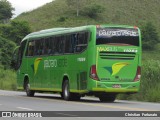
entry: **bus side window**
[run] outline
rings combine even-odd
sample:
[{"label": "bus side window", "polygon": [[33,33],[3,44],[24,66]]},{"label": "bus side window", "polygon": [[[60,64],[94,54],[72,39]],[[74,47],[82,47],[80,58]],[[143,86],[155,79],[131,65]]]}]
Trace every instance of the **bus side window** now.
[{"label": "bus side window", "polygon": [[44,55],[44,39],[40,39],[39,54],[40,55]]},{"label": "bus side window", "polygon": [[50,37],[48,43],[48,51],[47,51],[50,56],[52,53],[52,43],[53,45],[52,37]]},{"label": "bus side window", "polygon": [[63,47],[65,47],[64,52],[67,54],[75,52],[74,51],[73,45],[72,42],[71,35],[65,35],[65,43],[64,41],[65,46]]},{"label": "bus side window", "polygon": [[51,49],[51,53],[52,55],[55,54],[55,37],[51,37],[50,42]]},{"label": "bus side window", "polygon": [[71,48],[72,52],[73,53],[74,53],[76,48],[77,38],[77,34],[71,34],[71,42],[72,50]]},{"label": "bus side window", "polygon": [[26,56],[33,56],[34,54],[35,42],[36,41],[31,41],[28,43],[27,52]]},{"label": "bus side window", "polygon": [[55,54],[63,54],[64,48],[64,37],[63,36],[62,36],[55,37],[55,41],[54,39],[55,43],[54,41],[55,49]]},{"label": "bus side window", "polygon": [[64,53],[64,41],[65,37],[64,36],[60,36],[59,41],[59,53],[62,54]]},{"label": "bus side window", "polygon": [[49,46],[50,38],[46,38],[45,40],[44,47],[44,55],[48,55],[49,53],[48,54],[49,50]]},{"label": "bus side window", "polygon": [[40,48],[40,40],[36,40],[35,43],[35,50],[34,55],[40,55],[39,46]]},{"label": "bus side window", "polygon": [[59,54],[59,38],[57,37],[55,37],[54,42],[55,47],[54,50],[54,54],[57,54],[55,55]]},{"label": "bus side window", "polygon": [[88,35],[89,37],[88,32],[80,32],[82,33],[78,33],[77,37],[76,48],[76,52],[81,52],[86,49],[88,42]]}]

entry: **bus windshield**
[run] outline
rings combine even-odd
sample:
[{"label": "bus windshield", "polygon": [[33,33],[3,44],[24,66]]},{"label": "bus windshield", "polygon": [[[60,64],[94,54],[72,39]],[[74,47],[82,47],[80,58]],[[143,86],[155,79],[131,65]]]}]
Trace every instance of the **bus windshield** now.
[{"label": "bus windshield", "polygon": [[139,40],[138,29],[130,28],[97,28],[96,41],[96,45],[107,44],[111,44],[126,45],[139,46]]}]

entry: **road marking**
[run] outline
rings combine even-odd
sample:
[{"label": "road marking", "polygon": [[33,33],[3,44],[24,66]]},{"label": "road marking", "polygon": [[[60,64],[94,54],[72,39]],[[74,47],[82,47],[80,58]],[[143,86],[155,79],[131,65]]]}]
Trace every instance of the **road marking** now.
[{"label": "road marking", "polygon": [[10,96],[8,97],[13,96],[15,95],[4,94],[0,94],[0,96]]},{"label": "road marking", "polygon": [[[90,106],[96,106],[108,108],[119,109],[128,110],[143,111],[158,111],[154,109],[139,108],[130,107],[120,106],[110,105],[100,104],[86,103],[70,101],[68,102],[69,101],[65,101],[61,100],[63,101],[57,100],[53,100],[52,98],[52,100],[45,98],[30,97],[24,96],[13,96],[9,95],[12,97],[18,97],[30,99],[35,99],[33,100],[38,99],[40,100],[53,101],[51,102],[56,101],[54,102],[68,103],[78,104]],[[26,109],[31,110],[29,108]],[[130,101],[129,102],[130,104]],[[131,102],[132,104],[132,101]]]},{"label": "road marking", "polygon": [[34,97],[29,97],[25,96],[27,97],[21,96],[17,96],[20,97],[30,99],[34,99],[35,100],[36,99],[48,101],[54,102],[52,101],[63,103],[70,103],[83,105],[92,106],[100,107],[107,108],[117,109],[115,110],[120,109],[124,110],[139,111],[158,111],[156,110],[143,108],[139,108],[129,107],[122,106],[112,105],[100,104],[102,103],[98,104],[94,103],[95,104],[91,103],[86,103],[80,102],[74,101],[76,102],[72,101],[67,102],[69,101],[65,101],[61,100],[63,101],[57,100],[52,100],[54,99],[50,100],[52,99],[42,98],[37,98],[36,96]]},{"label": "road marking", "polygon": [[20,107],[16,107],[19,109],[28,110],[33,110],[33,109]]},{"label": "road marking", "polygon": [[[100,104],[99,104],[85,103],[80,103],[81,104],[86,105],[96,106],[101,107],[109,108],[118,109],[128,110],[139,111],[153,111],[149,109],[138,108],[134,108],[121,106],[105,105],[103,104],[104,105]],[[78,102],[77,102],[78,105],[79,103],[79,102]],[[76,103],[75,103],[75,104],[76,104]]]},{"label": "road marking", "polygon": [[1,103],[0,105],[2,105]]}]

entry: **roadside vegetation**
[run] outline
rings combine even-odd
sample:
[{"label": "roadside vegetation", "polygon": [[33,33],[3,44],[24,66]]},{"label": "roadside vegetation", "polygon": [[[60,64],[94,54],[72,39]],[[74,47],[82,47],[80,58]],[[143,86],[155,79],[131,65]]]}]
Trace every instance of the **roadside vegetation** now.
[{"label": "roadside vegetation", "polygon": [[158,102],[160,102],[160,71],[160,57],[159,53],[160,51],[144,51],[142,57],[143,55],[142,64],[142,72],[141,83],[140,92],[135,94],[130,95],[126,95],[122,94],[117,97],[120,99],[132,100],[141,101]]},{"label": "roadside vegetation", "polygon": [[[14,9],[10,4],[5,12],[4,7],[8,2],[0,0],[0,55],[0,89],[11,90],[16,90],[16,72],[10,68],[12,54],[15,47],[20,44],[21,39],[26,35],[32,32],[44,29],[56,27],[69,27],[85,25],[92,24],[119,24],[136,25],[141,29],[142,33],[143,52],[142,55],[142,73],[140,93],[129,95],[124,95],[122,94],[118,96],[118,99],[136,100],[141,101],[160,102],[160,53],[160,30],[159,13],[160,7],[159,9],[160,0],[148,0],[150,1],[142,0],[133,0],[135,1],[127,0],[110,0],[111,1],[103,0],[79,0],[77,5],[77,0],[56,0],[41,7],[32,11],[27,12],[23,13],[19,16],[13,20],[10,20],[13,14]],[[7,13],[8,9],[11,11]]]},{"label": "roadside vegetation", "polygon": [[16,86],[17,88],[16,83],[16,75],[15,71],[9,69],[5,70],[1,64],[0,69],[0,89],[5,90],[16,90],[17,89]]}]

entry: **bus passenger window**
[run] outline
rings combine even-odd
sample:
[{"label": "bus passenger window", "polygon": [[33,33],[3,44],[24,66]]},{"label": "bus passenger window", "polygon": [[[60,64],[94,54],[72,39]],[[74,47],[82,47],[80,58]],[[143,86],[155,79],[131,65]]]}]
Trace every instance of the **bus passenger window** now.
[{"label": "bus passenger window", "polygon": [[28,45],[28,49],[27,56],[33,56],[34,54],[35,42],[36,41],[30,41]]},{"label": "bus passenger window", "polygon": [[82,33],[78,33],[77,37],[76,48],[76,52],[81,52],[86,49],[88,41],[88,32],[84,32]]},{"label": "bus passenger window", "polygon": [[50,40],[51,53],[53,55],[55,52],[55,37],[52,37]]},{"label": "bus passenger window", "polygon": [[48,52],[47,50],[48,55],[51,55],[52,53],[52,46],[53,42],[52,44],[52,38],[50,36],[48,43]]},{"label": "bus passenger window", "polygon": [[63,54],[64,50],[64,36],[61,36],[59,40],[59,53],[62,54]]},{"label": "bus passenger window", "polygon": [[54,44],[55,42],[54,54],[59,54],[59,38],[57,37],[56,36],[54,42],[55,40]]},{"label": "bus passenger window", "polygon": [[39,51],[39,55],[44,55],[44,39],[41,39],[40,42]]},{"label": "bus passenger window", "polygon": [[45,39],[44,50],[44,55],[47,55],[49,50],[49,46],[50,38],[46,38],[48,39]]},{"label": "bus passenger window", "polygon": [[71,48],[72,52],[73,53],[74,53],[76,48],[77,38],[77,34],[72,34],[71,36],[71,40],[72,50]]},{"label": "bus passenger window", "polygon": [[55,44],[55,50],[54,48],[55,52],[54,50],[55,54],[63,54],[64,49],[63,51],[64,46],[63,48],[64,44],[64,41],[62,36],[55,37],[55,38],[54,42],[55,40],[54,46]]},{"label": "bus passenger window", "polygon": [[35,43],[35,50],[34,55],[40,55],[39,46],[40,48],[40,40],[36,40]]},{"label": "bus passenger window", "polygon": [[65,46],[64,52],[67,54],[75,52],[74,51],[73,45],[72,42],[71,35],[66,35],[65,38],[65,44],[64,42]]}]

